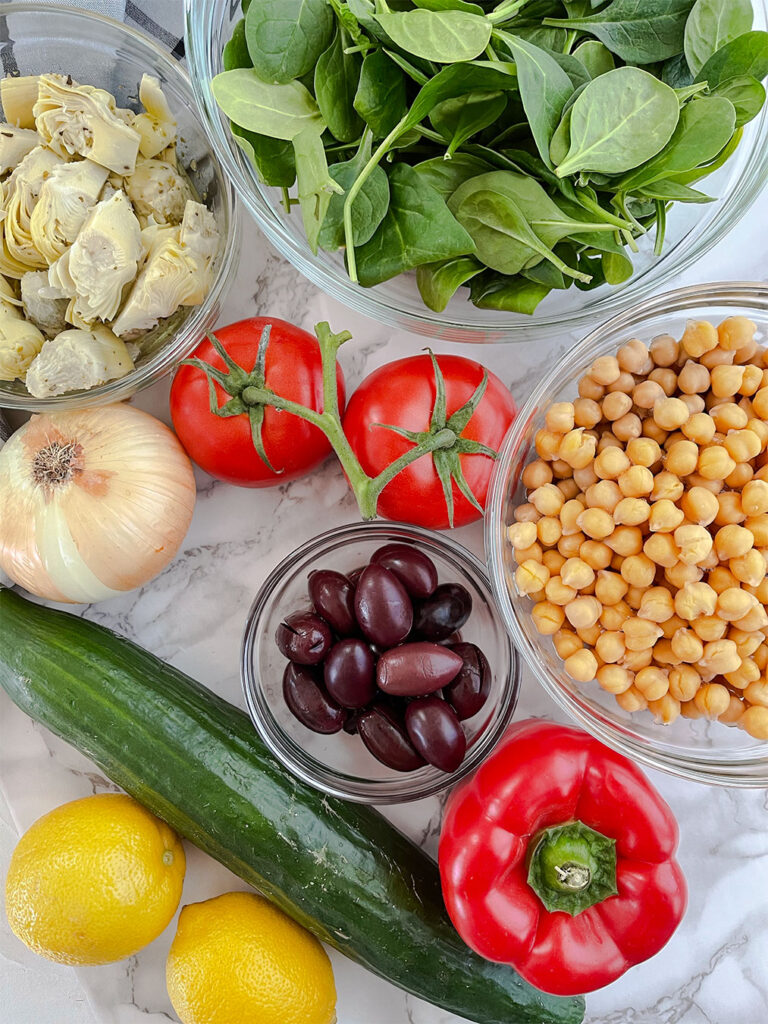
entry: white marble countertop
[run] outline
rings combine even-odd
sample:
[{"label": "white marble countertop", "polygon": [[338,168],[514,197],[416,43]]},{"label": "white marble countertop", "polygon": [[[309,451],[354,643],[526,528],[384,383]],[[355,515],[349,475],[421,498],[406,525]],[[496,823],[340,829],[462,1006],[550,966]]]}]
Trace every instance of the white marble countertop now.
[{"label": "white marble countertop", "polygon": [[[768,794],[706,787],[650,773],[681,822],[680,859],[689,882],[690,903],[685,920],[665,950],[586,1001],[588,1024],[767,1024],[768,1007]],[[86,614],[147,647],[241,706],[237,651],[250,599],[267,572],[302,539],[338,524],[357,520],[356,509],[338,465],[331,461],[310,477],[270,490],[233,489],[198,473],[199,495],[194,521],[180,556],[154,583],[124,598],[87,609]],[[163,965],[176,923],[139,956],[113,966],[74,970],[37,959],[10,934],[4,913],[0,917],[0,1021],[7,1024],[155,1024],[175,1019],[165,990]],[[255,313],[283,317],[308,328],[322,318],[355,334],[341,355],[350,389],[376,366],[424,347],[423,339],[395,332],[351,313],[323,295],[273,252],[246,218],[243,259],[220,318],[223,324]],[[89,762],[41,728],[35,727],[0,693],[0,875],[3,879],[16,835],[46,811],[70,799],[112,788]],[[339,997],[339,1024],[459,1024],[459,1019],[406,995],[332,952]],[[721,246],[674,284],[764,277],[768,192]],[[575,339],[565,336],[552,342],[493,347],[435,346],[438,350],[460,351],[484,361],[523,400],[543,368]],[[190,846],[183,904],[206,898],[245,884]],[[386,812],[399,825],[434,852],[439,828],[439,804],[434,800]],[[558,713],[526,670],[518,715]],[[136,404],[167,419],[167,382],[137,397]],[[483,532],[478,524],[457,532],[458,539],[481,554]]]}]

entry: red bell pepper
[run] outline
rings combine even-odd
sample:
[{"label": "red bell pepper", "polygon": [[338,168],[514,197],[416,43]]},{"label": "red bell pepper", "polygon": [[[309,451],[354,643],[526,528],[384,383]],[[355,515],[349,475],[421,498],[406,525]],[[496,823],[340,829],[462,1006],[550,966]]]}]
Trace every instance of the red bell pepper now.
[{"label": "red bell pepper", "polygon": [[466,943],[486,959],[510,964],[531,984],[551,994],[570,995],[595,990],[615,980],[632,966],[652,956],[666,944],[682,918],[687,900],[686,883],[674,856],[678,838],[677,825],[667,804],[631,761],[609,749],[583,731],[544,721],[530,720],[512,726],[497,749],[448,799],[439,849],[439,863],[444,897],[451,920]]}]

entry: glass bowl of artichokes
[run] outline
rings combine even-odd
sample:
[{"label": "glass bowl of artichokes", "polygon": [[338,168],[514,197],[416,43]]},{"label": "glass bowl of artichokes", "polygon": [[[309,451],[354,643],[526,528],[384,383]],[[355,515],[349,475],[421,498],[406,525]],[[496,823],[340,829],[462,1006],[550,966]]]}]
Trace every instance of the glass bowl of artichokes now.
[{"label": "glass bowl of artichokes", "polygon": [[0,406],[35,411],[98,405],[123,399],[165,375],[192,350],[214,322],[237,257],[239,234],[232,189],[201,125],[189,79],[178,63],[146,36],[116,21],[83,10],[10,2],[0,10],[4,76],[0,82],[0,184]]}]

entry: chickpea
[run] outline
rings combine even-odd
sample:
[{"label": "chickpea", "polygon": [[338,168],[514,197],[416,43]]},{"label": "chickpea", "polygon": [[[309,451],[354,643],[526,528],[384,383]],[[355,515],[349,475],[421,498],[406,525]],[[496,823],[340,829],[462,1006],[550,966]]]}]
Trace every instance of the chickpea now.
[{"label": "chickpea", "polygon": [[622,444],[611,431],[606,429],[599,436],[597,443],[597,450],[599,454],[601,452],[606,448],[610,447],[615,448],[622,449]]},{"label": "chickpea", "polygon": [[622,499],[617,505],[613,511],[614,522],[618,525],[629,525],[633,526],[640,525],[648,521],[650,510],[650,505],[646,500],[638,498],[628,497]]},{"label": "chickpea", "polygon": [[544,600],[533,607],[531,613],[534,624],[539,633],[543,635],[552,635],[558,631],[562,626],[565,618],[563,608],[551,602]]},{"label": "chickpea", "polygon": [[558,481],[572,478],[573,469],[568,463],[559,458],[552,461],[550,464],[554,479]]},{"label": "chickpea", "polygon": [[537,522],[539,517],[539,513],[529,501],[516,507],[513,514],[516,522]]},{"label": "chickpea", "polygon": [[626,651],[623,634],[618,631],[603,631],[597,638],[595,644],[595,649],[597,656],[603,664],[616,663],[623,657]]},{"label": "chickpea", "polygon": [[596,426],[602,418],[602,411],[600,405],[591,399],[579,398],[573,402],[574,422],[575,426],[582,427],[590,429]]},{"label": "chickpea", "polygon": [[656,571],[656,564],[644,553],[626,557],[621,567],[621,575],[631,586],[642,587],[650,587],[655,577]]},{"label": "chickpea", "polygon": [[[651,373],[648,379],[659,384],[667,397],[673,396],[676,389],[677,379],[677,375],[672,369],[660,368],[656,368]],[[659,424],[663,429],[663,424]]]},{"label": "chickpea", "polygon": [[712,589],[714,589],[718,595],[731,588],[739,588],[738,582],[728,568],[724,565],[719,564],[708,573],[708,583]]},{"label": "chickpea", "polygon": [[574,588],[563,583],[562,578],[558,575],[551,575],[544,588],[546,600],[556,605],[563,606],[567,604],[578,596],[578,591]]},{"label": "chickpea", "polygon": [[757,602],[755,597],[737,586],[728,588],[719,593],[716,610],[716,614],[721,618],[729,622],[734,622],[741,619],[750,612]]},{"label": "chickpea", "polygon": [[634,684],[648,701],[659,700],[668,692],[669,688],[668,672],[652,665],[639,670],[635,676]]},{"label": "chickpea", "polygon": [[579,488],[572,476],[571,478],[560,480],[557,485],[563,495],[565,501],[570,500],[580,493]]},{"label": "chickpea", "polygon": [[643,466],[633,465],[618,477],[618,488],[621,496],[632,498],[644,497],[650,494],[654,485],[654,478],[649,468]]},{"label": "chickpea", "polygon": [[673,653],[670,639],[665,636],[656,642],[652,651],[654,665],[668,668],[678,664],[679,660]]},{"label": "chickpea", "polygon": [[573,478],[580,488],[582,492],[586,492],[587,488],[596,482],[598,478],[594,470],[593,465],[588,466],[580,469],[574,469],[573,474]]},{"label": "chickpea", "polygon": [[651,505],[649,520],[649,527],[652,532],[672,532],[684,521],[684,513],[670,499],[662,499],[655,502]]},{"label": "chickpea", "polygon": [[578,520],[585,509],[585,504],[578,499],[574,498],[565,502],[560,511],[560,519],[563,535],[568,536],[580,532],[578,525]]},{"label": "chickpea", "polygon": [[671,669],[669,675],[669,694],[682,703],[691,700],[701,685],[701,678],[696,668],[690,665],[681,665]]},{"label": "chickpea", "polygon": [[678,590],[682,589],[686,584],[695,583],[701,580],[704,572],[701,567],[694,565],[688,565],[680,561],[675,565],[665,569],[664,576],[668,583]]},{"label": "chickpea", "polygon": [[680,715],[680,703],[668,693],[657,700],[648,700],[648,708],[658,722],[664,725],[672,724]]},{"label": "chickpea", "polygon": [[558,542],[557,549],[560,554],[566,559],[572,557],[578,556],[581,545],[586,538],[583,533],[578,532],[573,534],[564,534]]},{"label": "chickpea", "polygon": [[665,333],[653,339],[650,346],[650,354],[653,361],[658,367],[667,367],[671,366],[678,361],[680,350],[680,344],[671,336]]},{"label": "chickpea", "polygon": [[559,518],[555,517],[542,517],[537,524],[537,529],[538,539],[544,547],[554,547],[557,543],[562,535],[562,527]]},{"label": "chickpea", "polygon": [[683,495],[681,501],[681,506],[686,518],[696,525],[705,526],[713,522],[719,510],[719,503],[716,496],[704,488],[700,487],[693,487]]},{"label": "chickpea", "polygon": [[762,445],[759,436],[749,429],[731,431],[725,438],[724,445],[730,456],[736,463],[747,462],[757,456],[762,451]]},{"label": "chickpea", "polygon": [[611,549],[603,543],[595,540],[590,539],[583,542],[579,550],[579,555],[593,570],[605,569],[610,565],[613,555]]},{"label": "chickpea", "polygon": [[667,569],[671,568],[677,564],[679,556],[677,545],[672,535],[668,533],[664,534],[658,533],[648,537],[644,544],[643,549],[644,554],[656,564]]},{"label": "chickpea", "polygon": [[646,649],[639,651],[632,651],[628,650],[620,664],[630,672],[634,673],[652,664],[655,647]]},{"label": "chickpea", "polygon": [[668,431],[678,429],[689,419],[689,413],[687,407],[679,398],[668,397],[658,401],[653,408],[653,418],[657,425]]},{"label": "chickpea", "polygon": [[687,627],[688,623],[675,613],[668,619],[664,622],[659,624],[662,628],[664,640],[670,640],[678,629]]},{"label": "chickpea", "polygon": [[614,571],[620,573],[625,557],[620,555],[614,553],[609,568]]},{"label": "chickpea", "polygon": [[671,639],[672,650],[679,662],[694,664],[698,663],[703,654],[704,646],[700,638],[690,629],[681,628],[677,630]]},{"label": "chickpea", "polygon": [[594,458],[597,445],[594,437],[585,432],[582,428],[577,428],[564,435],[558,449],[557,456],[575,469],[585,467],[591,463]]},{"label": "chickpea", "polygon": [[614,523],[610,514],[603,509],[599,508],[587,508],[579,517],[577,522],[581,530],[592,539],[601,540],[610,536],[614,530]]},{"label": "chickpea", "polygon": [[762,605],[756,603],[744,617],[735,621],[735,624],[738,629],[748,632],[753,632],[759,630],[765,630],[768,625],[768,615]]},{"label": "chickpea", "polygon": [[588,376],[584,376],[580,380],[577,388],[579,397],[586,398],[595,401],[600,401],[603,397],[605,393],[605,388]]},{"label": "chickpea", "polygon": [[768,444],[768,424],[765,420],[752,417],[748,419],[745,425],[747,427],[754,432],[760,437],[763,448]]},{"label": "chickpea", "polygon": [[625,599],[626,603],[635,611],[639,611],[643,597],[646,592],[646,588],[639,586],[629,586]]},{"label": "chickpea", "polygon": [[763,707],[768,709],[768,682],[764,679],[759,679],[749,683],[744,690],[744,697],[750,704]]},{"label": "chickpea", "polygon": [[639,554],[643,549],[643,533],[638,527],[626,526],[617,526],[609,536],[605,538],[605,542],[610,549],[623,557]]},{"label": "chickpea", "polygon": [[624,634],[625,642],[628,651],[639,651],[650,650],[656,642],[662,635],[662,631],[656,623],[637,617],[627,618],[620,628]]},{"label": "chickpea", "polygon": [[567,659],[570,655],[583,648],[582,642],[575,632],[568,629],[560,629],[553,637],[553,643],[559,657],[563,660]]},{"label": "chickpea", "polygon": [[707,368],[699,363],[692,360],[688,360],[678,375],[678,386],[683,393],[690,395],[706,392],[710,386],[710,374]]},{"label": "chickpea", "polygon": [[532,491],[529,495],[529,500],[542,516],[554,516],[558,515],[564,503],[564,498],[561,491],[554,484],[550,483],[541,486]]},{"label": "chickpea", "polygon": [[744,523],[744,527],[752,534],[754,545],[760,547],[764,547],[768,546],[768,514],[762,514],[748,517]]},{"label": "chickpea", "polygon": [[638,339],[631,339],[620,348],[617,354],[618,365],[622,371],[634,374],[648,373],[652,368],[653,364],[650,358],[647,346]]},{"label": "chickpea", "polygon": [[752,480],[744,486],[741,497],[741,502],[743,510],[747,516],[759,515],[768,512],[768,482],[759,478],[758,480]]},{"label": "chickpea", "polygon": [[744,376],[744,367],[736,365],[716,365],[711,372],[711,391],[718,398],[727,398],[738,394],[742,385]]},{"label": "chickpea", "polygon": [[507,535],[508,539],[515,549],[524,549],[529,547],[535,543],[537,539],[537,528],[535,522],[522,522],[515,523],[507,527]]},{"label": "chickpea", "polygon": [[763,420],[768,419],[768,387],[761,387],[754,395],[752,399],[752,404],[753,410],[756,416]]},{"label": "chickpea", "polygon": [[704,683],[693,698],[696,707],[704,716],[710,719],[716,719],[729,708],[730,700],[730,695],[726,687],[716,683]]},{"label": "chickpea", "polygon": [[617,483],[612,480],[600,480],[590,486],[585,493],[588,506],[601,508],[608,512],[612,512],[622,497],[622,492]]},{"label": "chickpea", "polygon": [[728,623],[718,616],[714,615],[702,616],[691,623],[691,627],[699,638],[705,642],[709,642],[721,639],[725,637],[728,630]]},{"label": "chickpea", "polygon": [[699,321],[689,320],[680,342],[681,346],[688,355],[694,358],[699,358],[705,353],[715,348],[718,343],[718,336],[716,328],[707,321]]},{"label": "chickpea", "polygon": [[671,593],[663,587],[653,587],[643,592],[639,608],[639,616],[657,623],[663,623],[674,615],[674,603]]},{"label": "chickpea", "polygon": [[590,650],[582,649],[575,652],[565,659],[564,664],[565,670],[570,677],[579,682],[586,683],[594,680],[598,669],[598,664],[594,655]]},{"label": "chickpea", "polygon": [[698,473],[706,479],[715,480],[724,480],[734,469],[736,464],[729,454],[727,449],[723,446],[713,444],[700,451],[698,461]]},{"label": "chickpea", "polygon": [[688,439],[699,445],[702,445],[711,442],[716,431],[716,425],[712,417],[704,412],[701,412],[692,414],[687,422],[682,425],[681,430]]},{"label": "chickpea", "polygon": [[597,673],[596,678],[601,688],[608,692],[616,695],[624,693],[632,686],[633,676],[624,667],[613,664],[606,664],[599,668]]},{"label": "chickpea", "polygon": [[679,477],[687,476],[696,471],[699,457],[699,450],[697,445],[689,440],[679,440],[669,446],[665,460],[666,469]]},{"label": "chickpea", "polygon": [[747,462],[737,464],[734,470],[725,480],[726,487],[736,491],[741,491],[745,485],[753,479],[754,475],[754,471],[751,465]]},{"label": "chickpea", "polygon": [[742,659],[742,668],[745,662],[749,661],[763,642],[764,638],[760,632],[748,633],[737,628],[732,627],[728,629],[727,638],[732,640],[736,643],[739,654]]},{"label": "chickpea", "polygon": [[614,605],[623,599],[627,592],[629,585],[619,574],[605,570],[600,570],[595,581],[595,596],[604,607]]},{"label": "chickpea", "polygon": [[656,424],[652,417],[649,416],[643,420],[643,436],[648,438],[660,444],[664,442],[668,433]]},{"label": "chickpea", "polygon": [[552,482],[553,477],[553,473],[549,464],[541,459],[537,459],[527,465],[523,471],[522,476],[522,481],[527,490],[531,492],[544,485]]},{"label": "chickpea", "polygon": [[697,708],[693,700],[681,703],[681,716],[688,719],[700,719],[704,717],[702,713]]},{"label": "chickpea", "polygon": [[712,537],[703,525],[685,524],[676,528],[674,532],[674,539],[679,551],[679,559],[687,564],[700,564],[711,552],[713,545]]},{"label": "chickpea", "polygon": [[762,384],[762,374],[759,368],[748,363],[744,368],[744,373],[741,387],[738,392],[743,396],[752,396],[759,390]]},{"label": "chickpea", "polygon": [[651,497],[653,501],[661,500],[665,499],[674,502],[680,499],[685,490],[683,482],[674,474],[668,471],[664,471],[656,475],[654,482],[654,488],[651,493]]},{"label": "chickpea", "polygon": [[540,458],[549,461],[556,457],[562,440],[562,435],[543,428],[536,432],[534,440],[535,450]]},{"label": "chickpea", "polygon": [[595,574],[592,568],[579,557],[573,557],[566,560],[561,570],[561,580],[566,587],[578,590],[585,588],[595,581]]},{"label": "chickpea", "polygon": [[710,416],[714,420],[717,430],[725,434],[730,430],[741,429],[748,426],[749,418],[744,410],[738,405],[734,403],[715,404],[710,410]]},{"label": "chickpea", "polygon": [[621,371],[617,357],[606,355],[597,358],[593,363],[589,371],[589,376],[600,385],[607,386],[614,382],[619,376]]},{"label": "chickpea", "polygon": [[633,403],[630,396],[622,392],[614,392],[606,395],[602,403],[602,413],[604,418],[609,421],[614,421],[619,419],[631,411]]},{"label": "chickpea", "polygon": [[725,675],[725,677],[729,684],[736,689],[743,690],[752,683],[760,679],[761,671],[755,662],[751,659],[747,658],[743,658],[741,664],[738,669]]},{"label": "chickpea", "polygon": [[689,582],[677,591],[674,600],[676,613],[684,619],[691,621],[703,615],[714,615],[717,602],[717,593],[708,583],[700,582]]},{"label": "chickpea", "polygon": [[753,534],[747,528],[733,524],[729,524],[720,528],[715,535],[714,542],[717,553],[721,560],[726,560],[746,554],[753,547],[754,541]]},{"label": "chickpea", "polygon": [[740,495],[735,492],[724,491],[717,495],[718,505],[718,512],[715,518],[715,524],[719,526],[736,525],[743,522],[746,518],[742,508]]},{"label": "chickpea", "polygon": [[600,616],[600,623],[603,628],[608,631],[615,631],[619,630],[624,622],[632,616],[632,611],[627,603],[620,599],[619,601],[609,606],[604,606]]},{"label": "chickpea", "polygon": [[521,563],[515,573],[515,579],[519,593],[525,595],[533,594],[543,590],[549,578],[549,571],[541,562],[528,559]]},{"label": "chickpea", "polygon": [[648,468],[659,462],[662,456],[661,448],[657,442],[647,437],[639,437],[630,441],[626,447],[626,454],[633,466],[640,466]]},{"label": "chickpea", "polygon": [[762,740],[768,740],[768,708],[756,705],[752,705],[745,710],[738,722],[739,727],[745,730],[748,734],[757,739]]},{"label": "chickpea", "polygon": [[558,402],[551,405],[548,409],[545,416],[545,421],[547,429],[554,432],[563,434],[570,432],[574,426],[574,407],[572,403],[566,402]]},{"label": "chickpea", "polygon": [[572,626],[577,629],[589,628],[597,623],[602,607],[597,599],[592,596],[582,596],[576,598],[565,606],[565,613]]},{"label": "chickpea", "polygon": [[733,316],[724,320],[717,328],[719,345],[723,350],[737,350],[753,340],[757,328],[754,322],[743,316]]},{"label": "chickpea", "polygon": [[684,394],[680,396],[682,401],[684,402],[689,411],[689,415],[692,416],[704,411],[706,407],[704,398],[700,395],[688,395]]},{"label": "chickpea", "polygon": [[699,661],[702,667],[716,674],[721,675],[734,671],[740,667],[741,661],[736,645],[732,640],[723,639],[706,643],[704,647],[704,657]]},{"label": "chickpea", "polygon": [[728,565],[731,572],[738,581],[756,587],[762,583],[768,570],[765,557],[759,550],[753,548],[744,555],[730,559]]},{"label": "chickpea", "polygon": [[533,561],[543,563],[543,550],[538,542],[536,542],[528,548],[514,549],[514,555],[519,565],[526,561]]},{"label": "chickpea", "polygon": [[729,707],[721,714],[718,719],[721,723],[728,724],[737,724],[740,720],[744,712],[746,706],[743,701],[733,694],[731,694],[729,700]]},{"label": "chickpea", "polygon": [[616,479],[629,468],[630,464],[629,459],[624,451],[619,448],[613,447],[609,447],[602,450],[597,456],[594,462],[594,470],[598,477],[602,479]]},{"label": "chickpea", "polygon": [[648,703],[646,699],[634,685],[631,685],[626,691],[616,694],[616,702],[622,709],[630,713],[641,711],[647,709]]},{"label": "chickpea", "polygon": [[[765,577],[754,589],[755,596],[757,597],[759,602],[765,606],[768,606],[768,577]],[[768,557],[764,550],[759,551],[765,561]],[[750,587],[748,583],[746,587]]]},{"label": "chickpea", "polygon": [[628,413],[613,422],[613,431],[616,437],[625,444],[631,440],[640,438],[642,434],[642,422],[639,416],[634,413]]}]

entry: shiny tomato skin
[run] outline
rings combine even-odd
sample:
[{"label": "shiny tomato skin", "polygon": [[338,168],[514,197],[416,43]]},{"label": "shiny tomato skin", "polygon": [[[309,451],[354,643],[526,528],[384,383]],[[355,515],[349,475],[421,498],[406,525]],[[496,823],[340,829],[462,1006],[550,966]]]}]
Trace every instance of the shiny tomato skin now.
[{"label": "shiny tomato skin", "polygon": [[[172,420],[179,439],[193,461],[213,477],[239,486],[266,487],[282,484],[303,476],[319,465],[332,452],[328,440],[316,427],[291,414],[265,407],[262,435],[267,457],[279,473],[272,472],[260,458],[253,445],[249,418],[246,414],[222,418],[211,413],[208,382],[203,372],[195,367],[180,366],[174,376],[170,399]],[[253,317],[216,329],[215,334],[235,362],[250,373],[256,361],[259,341],[265,324],[272,325],[266,356],[266,383],[276,394],[318,411],[323,407],[321,358],[317,338],[280,318]],[[225,370],[223,361],[206,338],[193,355],[220,370]],[[345,383],[341,368],[337,364],[337,380],[340,410],[345,408]],[[215,384],[219,405],[224,405],[231,397]]]},{"label": "shiny tomato skin", "polygon": [[[429,429],[436,393],[434,371],[429,355],[425,354],[402,359],[380,367],[368,376],[350,398],[343,423],[346,435],[365,472],[373,476],[414,446],[412,442],[378,424],[388,424],[419,432]],[[382,517],[435,529],[445,529],[450,526],[443,490],[431,457],[427,454],[401,472],[384,488],[379,499],[378,512]],[[516,414],[516,406],[510,393],[498,377],[488,370],[488,384],[484,396],[461,436],[498,450]],[[437,359],[445,380],[447,417],[466,403],[482,380],[484,367],[473,360],[453,355],[438,355]],[[459,455],[463,473],[473,493],[484,507],[495,461],[483,454]],[[481,518],[481,513],[466,500],[453,483],[454,527],[462,526]]]}]

